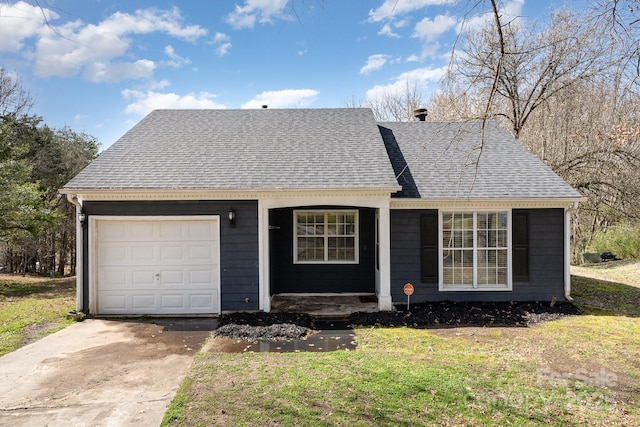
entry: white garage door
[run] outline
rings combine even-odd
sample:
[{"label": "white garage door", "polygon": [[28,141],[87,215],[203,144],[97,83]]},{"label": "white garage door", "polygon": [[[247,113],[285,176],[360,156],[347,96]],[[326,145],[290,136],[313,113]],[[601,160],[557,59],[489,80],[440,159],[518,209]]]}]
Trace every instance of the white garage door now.
[{"label": "white garage door", "polygon": [[95,269],[94,304],[99,314],[191,314],[220,312],[219,293],[219,218],[215,216],[200,217],[163,217],[93,218],[95,241],[93,263]]}]

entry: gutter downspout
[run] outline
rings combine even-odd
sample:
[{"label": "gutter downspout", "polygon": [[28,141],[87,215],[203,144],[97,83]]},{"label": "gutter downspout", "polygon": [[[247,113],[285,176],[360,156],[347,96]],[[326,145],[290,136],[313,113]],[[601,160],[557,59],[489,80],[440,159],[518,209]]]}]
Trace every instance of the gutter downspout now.
[{"label": "gutter downspout", "polygon": [[83,310],[83,287],[84,283],[83,278],[84,278],[83,265],[83,227],[79,218],[79,214],[82,213],[82,204],[78,199],[77,195],[67,194],[67,200],[76,207],[76,310],[79,312]]},{"label": "gutter downspout", "polygon": [[571,250],[570,246],[571,232],[571,212],[578,208],[578,203],[574,201],[569,207],[565,208],[565,226],[564,248],[565,256],[564,277],[565,287],[564,291],[565,293],[565,297],[567,301],[573,301],[573,299],[570,295],[571,291],[571,275],[570,271],[571,263]]}]

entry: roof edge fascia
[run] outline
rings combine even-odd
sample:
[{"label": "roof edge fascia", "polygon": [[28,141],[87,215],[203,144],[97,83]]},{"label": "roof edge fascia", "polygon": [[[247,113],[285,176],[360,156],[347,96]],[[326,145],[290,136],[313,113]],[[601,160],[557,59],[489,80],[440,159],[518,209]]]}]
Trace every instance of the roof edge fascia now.
[{"label": "roof edge fascia", "polygon": [[286,197],[284,198],[318,196],[345,197],[364,196],[368,197],[375,196],[384,196],[389,197],[393,193],[400,191],[400,186],[376,188],[337,188],[319,189],[315,188],[309,189],[258,189],[252,190],[218,189],[84,189],[62,188],[58,193],[72,197],[76,196],[79,200],[88,201],[107,201],[146,200],[150,201],[173,200],[256,200],[260,199]]},{"label": "roof edge fascia", "polygon": [[446,209],[450,208],[465,209],[479,209],[500,207],[505,208],[559,208],[576,207],[578,203],[586,201],[586,197],[568,197],[564,198],[475,198],[453,199],[404,199],[392,198],[390,204],[390,209]]}]

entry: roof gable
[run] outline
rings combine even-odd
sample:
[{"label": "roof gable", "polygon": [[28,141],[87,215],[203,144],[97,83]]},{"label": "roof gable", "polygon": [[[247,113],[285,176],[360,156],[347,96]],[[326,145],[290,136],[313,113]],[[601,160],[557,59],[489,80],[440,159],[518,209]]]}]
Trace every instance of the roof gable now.
[{"label": "roof gable", "polygon": [[399,183],[404,189],[393,196],[400,197],[431,199],[493,199],[506,198],[511,199],[534,198],[581,198],[580,194],[556,174],[537,157],[494,122],[487,122],[484,130],[482,121],[458,122],[417,122],[401,122],[379,123],[381,133]]}]

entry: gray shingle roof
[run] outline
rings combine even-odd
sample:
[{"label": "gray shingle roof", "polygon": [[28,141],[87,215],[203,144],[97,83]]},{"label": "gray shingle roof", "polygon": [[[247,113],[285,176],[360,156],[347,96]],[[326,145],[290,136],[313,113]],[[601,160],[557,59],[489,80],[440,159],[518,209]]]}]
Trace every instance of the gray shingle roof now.
[{"label": "gray shingle roof", "polygon": [[156,110],[148,115],[68,183],[63,189],[223,189],[244,190],[267,189],[319,189],[344,188],[367,189],[397,187],[393,171],[370,109],[340,109],[268,109],[246,110]]},{"label": "gray shingle roof", "polygon": [[401,185],[403,191],[393,196],[430,199],[561,198],[581,198],[579,194],[522,145],[494,122],[487,123],[483,140],[481,122],[396,122],[376,124],[370,109],[336,109],[187,110],[157,110],[152,112],[63,187],[63,191],[114,189],[203,189],[207,190],[346,189],[391,189]]},{"label": "gray shingle roof", "polygon": [[467,122],[405,122],[378,123],[400,185],[404,188],[396,197],[419,197],[429,199],[467,198],[471,199],[504,198],[581,198],[580,194],[557,175],[532,153],[494,122],[487,122],[483,139],[481,121]]}]

